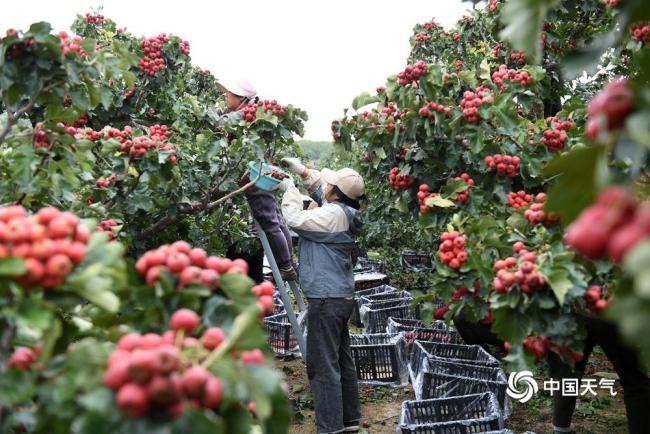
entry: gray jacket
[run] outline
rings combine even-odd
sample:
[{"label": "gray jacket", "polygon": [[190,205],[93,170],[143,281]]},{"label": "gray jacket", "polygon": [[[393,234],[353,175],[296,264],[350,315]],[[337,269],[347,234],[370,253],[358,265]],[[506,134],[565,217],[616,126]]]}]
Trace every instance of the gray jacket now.
[{"label": "gray jacket", "polygon": [[[360,233],[362,222],[358,211],[341,203],[327,203],[320,207],[309,210],[303,210],[302,197],[297,188],[289,187],[282,200],[282,212],[288,226],[300,236],[300,280],[301,288],[307,298],[336,298],[354,296],[354,278],[351,254],[355,246],[355,238]],[[312,170],[310,176],[305,181],[306,186],[313,191],[320,183],[320,173]]]}]

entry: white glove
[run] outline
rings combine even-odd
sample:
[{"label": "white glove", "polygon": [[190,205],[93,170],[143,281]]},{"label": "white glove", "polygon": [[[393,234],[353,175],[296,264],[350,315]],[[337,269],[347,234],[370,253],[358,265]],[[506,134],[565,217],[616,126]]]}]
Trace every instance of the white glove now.
[{"label": "white glove", "polygon": [[301,176],[305,173],[306,168],[301,162],[298,158],[292,158],[283,158],[281,161],[281,165],[286,168],[291,172]]},{"label": "white glove", "polygon": [[283,180],[274,187],[273,186],[273,190],[278,191],[284,193],[291,187],[295,187],[294,186],[293,178],[289,177]]}]

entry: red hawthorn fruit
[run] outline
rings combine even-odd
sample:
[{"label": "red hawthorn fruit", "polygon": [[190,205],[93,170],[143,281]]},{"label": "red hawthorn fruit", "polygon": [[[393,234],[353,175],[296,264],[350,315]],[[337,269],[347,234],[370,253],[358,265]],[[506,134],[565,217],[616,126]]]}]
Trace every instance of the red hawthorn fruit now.
[{"label": "red hawthorn fruit", "polygon": [[29,370],[37,358],[36,354],[32,349],[24,347],[18,347],[11,356],[8,363],[9,368],[17,369],[22,370]]},{"label": "red hawthorn fruit", "polygon": [[164,405],[168,405],[176,402],[180,399],[181,393],[180,387],[168,377],[160,376],[154,376],[147,386],[147,392],[150,400],[157,404]]},{"label": "red hawthorn fruit", "polygon": [[129,359],[128,376],[130,380],[137,383],[144,384],[149,381],[149,380],[155,372],[157,362],[155,350],[140,350],[133,353]]},{"label": "red hawthorn fruit", "polygon": [[588,106],[589,120],[604,117],[606,129],[611,130],[622,126],[626,118],[634,109],[634,94],[627,79],[623,78],[613,81],[603,88],[590,102]]},{"label": "red hawthorn fruit", "polygon": [[444,305],[444,306],[437,308],[434,312],[434,318],[437,320],[442,320],[444,319],[444,315],[450,310],[450,306],[448,305]]},{"label": "red hawthorn fruit", "polygon": [[119,390],[121,387],[129,381],[129,363],[128,359],[123,359],[118,361],[114,362],[109,367],[105,373],[103,379],[103,384],[107,387],[115,391]]},{"label": "red hawthorn fruit", "polygon": [[253,364],[258,365],[264,365],[265,362],[264,355],[260,349],[257,349],[249,351],[244,351],[241,356],[241,361],[244,366]]},{"label": "red hawthorn fruit", "polygon": [[137,348],[141,348],[141,342],[142,336],[138,333],[132,333],[125,335],[120,338],[117,344],[118,349],[125,351],[130,352]]},{"label": "red hawthorn fruit", "polygon": [[135,419],[142,417],[148,412],[150,405],[148,396],[146,390],[140,385],[132,383],[127,383],[119,389],[116,398],[117,405],[126,416],[130,418]]},{"label": "red hawthorn fruit", "polygon": [[213,327],[205,330],[200,340],[202,344],[206,349],[211,351],[218,347],[225,339],[225,335],[222,329],[217,327]]},{"label": "red hawthorn fruit", "polygon": [[207,380],[202,401],[203,407],[213,409],[219,405],[223,396],[223,385],[221,380],[215,377],[212,377]]},{"label": "red hawthorn fruit", "polygon": [[155,350],[155,370],[163,374],[167,374],[179,369],[181,362],[181,355],[180,350],[171,343],[164,343]]},{"label": "red hawthorn fruit", "polygon": [[635,223],[633,222],[618,229],[613,235],[609,241],[607,247],[607,251],[609,255],[615,263],[621,263],[625,254],[647,235],[643,228]]},{"label": "red hawthorn fruit", "polygon": [[208,370],[200,366],[193,366],[185,371],[182,376],[182,389],[188,397],[193,398],[201,399],[204,395],[206,384],[211,377],[211,375]]},{"label": "red hawthorn fruit", "polygon": [[191,334],[198,328],[200,321],[198,315],[194,312],[188,309],[181,309],[174,312],[171,317],[170,322],[171,328],[175,331],[184,330],[185,334]]}]

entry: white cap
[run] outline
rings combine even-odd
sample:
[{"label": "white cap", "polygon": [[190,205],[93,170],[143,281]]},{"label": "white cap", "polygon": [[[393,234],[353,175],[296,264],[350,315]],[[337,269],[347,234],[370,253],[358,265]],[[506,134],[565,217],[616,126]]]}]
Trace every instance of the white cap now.
[{"label": "white cap", "polygon": [[243,80],[234,80],[224,79],[219,81],[219,84],[226,90],[230,92],[235,95],[243,97],[250,98],[254,97],[257,93],[256,89],[250,82]]},{"label": "white cap", "polygon": [[365,193],[365,187],[363,179],[359,173],[349,168],[344,168],[335,172],[326,168],[321,171],[322,179],[329,184],[337,186],[345,195],[351,199],[356,200],[360,199]]}]

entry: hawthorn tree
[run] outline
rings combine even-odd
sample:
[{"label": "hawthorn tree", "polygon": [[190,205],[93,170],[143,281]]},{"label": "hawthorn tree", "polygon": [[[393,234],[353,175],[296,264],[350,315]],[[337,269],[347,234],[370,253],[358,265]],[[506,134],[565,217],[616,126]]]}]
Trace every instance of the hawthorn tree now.
[{"label": "hawthorn tree", "polygon": [[[438,263],[429,279],[432,290],[417,297],[425,316],[451,318],[462,310],[472,320],[492,324],[492,330],[509,343],[509,360],[518,368],[552,354],[571,364],[580,357],[583,330],[578,312],[601,315],[605,311],[629,337],[647,329],[647,302],[638,295],[628,300],[633,289],[618,289],[629,278],[610,262],[585,260],[579,249],[568,248],[563,239],[565,226],[610,182],[644,183],[647,160],[647,51],[643,20],[647,18],[639,2],[627,2],[619,7],[594,0],[578,2],[534,2],[511,0],[503,4],[495,1],[463,18],[448,32],[432,21],[415,27],[406,68],[377,89],[377,95],[362,94],[351,103],[355,112],[333,123],[334,140],[360,158],[357,166],[374,189],[368,219],[384,226],[385,219],[402,219],[401,213],[419,217],[420,237],[407,239],[406,248],[428,246],[437,253]],[[590,99],[619,74],[630,77],[628,85],[606,89],[587,106]],[[635,302],[633,318],[623,314],[622,306]],[[610,304],[603,299],[606,288],[612,296]],[[641,201],[646,194],[644,188],[636,188]],[[609,141],[610,152],[596,142]],[[637,230],[635,241],[648,235]],[[595,74],[588,60],[600,67]],[[451,305],[435,309],[438,301]],[[615,100],[622,108],[611,108]]]}]

